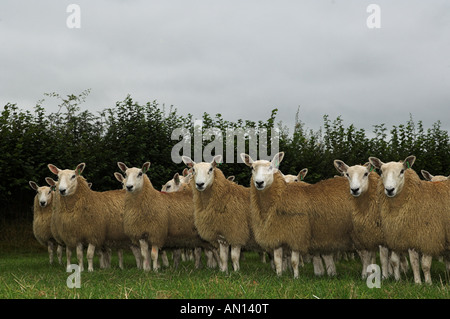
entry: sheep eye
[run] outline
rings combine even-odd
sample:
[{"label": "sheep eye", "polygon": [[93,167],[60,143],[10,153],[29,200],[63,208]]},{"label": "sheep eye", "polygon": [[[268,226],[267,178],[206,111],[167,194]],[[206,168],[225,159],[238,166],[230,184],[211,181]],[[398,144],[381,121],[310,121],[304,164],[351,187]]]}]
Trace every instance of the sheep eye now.
[{"label": "sheep eye", "polygon": [[403,168],[400,172],[400,174],[403,174],[404,173],[404,169]]},{"label": "sheep eye", "polygon": [[76,174],[72,175],[71,179],[73,179],[77,176],[75,175]]},{"label": "sheep eye", "polygon": [[367,171],[364,175],[366,178],[368,176],[368,172]]},{"label": "sheep eye", "polygon": [[166,189],[168,189],[172,186],[170,185],[168,185],[167,184]]},{"label": "sheep eye", "polygon": [[344,174],[346,175],[344,176],[349,177],[349,174],[347,173]]},{"label": "sheep eye", "polygon": [[298,182],[298,179],[293,180],[296,182]]},{"label": "sheep eye", "polygon": [[213,167],[212,166],[209,170],[209,174],[210,173],[213,171]]},{"label": "sheep eye", "polygon": [[138,177],[141,177],[143,174],[142,170],[140,173],[139,171]]}]

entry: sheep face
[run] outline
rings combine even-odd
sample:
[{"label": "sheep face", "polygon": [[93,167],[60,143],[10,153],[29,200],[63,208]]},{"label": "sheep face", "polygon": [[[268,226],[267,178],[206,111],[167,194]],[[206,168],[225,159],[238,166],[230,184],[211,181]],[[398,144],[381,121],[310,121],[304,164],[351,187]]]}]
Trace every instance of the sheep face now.
[{"label": "sheep face", "polygon": [[66,169],[64,170],[59,169],[55,166],[51,164],[48,165],[50,171],[57,175],[58,177],[57,189],[62,196],[69,196],[75,193],[77,186],[78,182],[77,180],[77,176],[80,176],[85,167],[85,163],[80,163],[75,170]]},{"label": "sheep face", "polygon": [[270,162],[266,160],[261,160],[253,161],[249,155],[242,153],[241,156],[242,159],[246,165],[252,168],[252,175],[254,184],[257,190],[263,190],[268,188],[272,185],[273,181],[273,175],[278,172],[278,167],[284,156],[284,151],[276,154]]},{"label": "sheep face", "polygon": [[216,155],[210,163],[203,162],[199,163],[196,163],[186,156],[182,157],[184,163],[190,168],[192,168],[192,175],[194,179],[195,186],[198,191],[203,191],[209,188],[213,184],[214,180],[214,170],[218,163],[220,163],[222,159],[222,155]]},{"label": "sheep face", "polygon": [[52,192],[51,188],[47,186],[43,186],[39,187],[35,182],[31,181],[29,183],[32,189],[33,189],[37,192],[36,195],[38,198],[39,205],[42,207],[45,207],[51,203],[52,197]]},{"label": "sheep face", "polygon": [[283,175],[284,180],[288,183],[302,181],[306,175],[308,171],[308,169],[306,168],[304,169],[302,169],[297,176],[291,174]]},{"label": "sheep face", "polygon": [[411,168],[415,160],[415,156],[409,156],[404,161],[384,163],[380,160],[378,158],[372,157],[369,158],[369,162],[381,171],[381,176],[382,180],[385,190],[385,194],[389,197],[395,197],[402,190],[404,183],[404,173],[407,168]]},{"label": "sheep face", "polygon": [[334,165],[339,172],[349,180],[350,194],[355,197],[359,197],[359,196],[367,191],[369,186],[369,177],[371,164],[367,163],[364,165],[355,165],[350,167],[343,162],[339,160],[334,160]]},{"label": "sheep face", "polygon": [[433,182],[439,182],[446,181],[448,180],[450,176],[448,177],[441,175],[437,175],[435,176],[431,174],[427,171],[425,170],[421,170],[421,173],[425,179],[425,180]]},{"label": "sheep face", "polygon": [[[180,177],[178,173],[176,173],[172,179],[165,184],[163,186],[161,190],[162,192],[166,192],[168,193],[173,192],[177,192],[180,188],[181,186],[184,181],[184,177]],[[183,182],[182,181],[183,178]]]},{"label": "sheep face", "polygon": [[142,168],[133,167],[129,168],[123,163],[119,162],[118,164],[120,169],[125,173],[125,180],[123,180],[124,186],[125,184],[125,189],[129,192],[139,192],[144,186],[144,175],[148,170],[150,166],[150,162],[147,162],[142,165]]}]

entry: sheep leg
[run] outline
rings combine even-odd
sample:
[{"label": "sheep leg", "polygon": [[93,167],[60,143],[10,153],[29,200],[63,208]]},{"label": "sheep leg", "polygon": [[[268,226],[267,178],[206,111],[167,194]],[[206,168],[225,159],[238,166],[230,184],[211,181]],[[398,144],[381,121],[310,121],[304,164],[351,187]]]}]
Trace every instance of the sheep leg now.
[{"label": "sheep leg", "polygon": [[120,269],[124,269],[123,258],[123,249],[118,249],[117,253],[118,255],[119,263],[119,267]]},{"label": "sheep leg", "polygon": [[137,268],[140,269],[142,269],[142,259],[141,254],[139,248],[133,245],[131,245],[130,248],[135,258]]},{"label": "sheep leg", "polygon": [[71,249],[67,246],[66,247],[66,267],[67,271],[71,272],[71,266],[70,268],[71,262],[71,257],[72,253]]},{"label": "sheep leg", "polygon": [[210,268],[215,268],[217,265],[217,263],[214,257],[213,252],[213,251],[209,249],[205,249],[205,254],[207,261],[207,267]]},{"label": "sheep leg", "polygon": [[151,253],[151,257],[153,264],[153,269],[156,273],[157,272],[159,268],[158,261],[158,256],[159,250],[158,246],[154,245],[152,245]]},{"label": "sheep leg", "polygon": [[324,270],[322,260],[319,254],[315,254],[313,257],[314,274],[317,276],[323,276],[325,271]]},{"label": "sheep leg", "polygon": [[395,280],[398,281],[400,280],[400,260],[399,256],[396,252],[392,251],[391,253],[390,260],[390,264],[391,264],[394,275]]},{"label": "sheep leg", "polygon": [[223,272],[228,272],[228,259],[229,249],[229,245],[222,241],[220,241],[219,244],[220,244],[219,248],[220,262],[220,270]]},{"label": "sheep leg", "polygon": [[322,255],[326,268],[326,269],[328,276],[335,276],[337,275],[336,268],[333,258],[333,255],[331,254],[329,255]]},{"label": "sheep leg", "polygon": [[59,245],[58,244],[57,251],[57,256],[59,264],[62,265],[62,260],[63,250],[63,246]]},{"label": "sheep leg", "polygon": [[49,256],[49,263],[52,264],[53,264],[53,260],[54,248],[53,242],[49,241],[48,242],[48,247],[47,245]]},{"label": "sheep leg", "polygon": [[421,284],[420,267],[419,258],[419,254],[413,249],[408,249],[412,272],[413,270],[414,280],[416,284]]},{"label": "sheep leg", "polygon": [[80,271],[84,271],[83,253],[83,247],[82,243],[78,243],[76,247],[76,251],[78,263],[80,268]]},{"label": "sheep leg", "polygon": [[274,249],[274,261],[276,272],[277,275],[280,276],[282,275],[282,269],[283,249],[284,248],[280,247],[276,249]]},{"label": "sheep leg", "polygon": [[408,273],[409,267],[408,260],[406,255],[402,253],[400,256],[400,268],[406,276],[407,271]]},{"label": "sheep leg", "polygon": [[291,263],[295,279],[298,278],[299,273],[298,272],[299,263],[300,259],[300,255],[298,251],[292,251],[291,254]]},{"label": "sheep leg", "polygon": [[168,267],[169,265],[168,257],[167,254],[166,250],[162,250],[161,255],[162,263],[164,267]]},{"label": "sheep leg", "polygon": [[422,270],[424,274],[425,283],[428,284],[432,284],[431,275],[431,270],[432,256],[428,255],[422,255],[421,262]]},{"label": "sheep leg", "polygon": [[232,246],[231,249],[231,257],[234,271],[239,271],[240,267],[239,260],[240,259],[241,247],[239,246]]},{"label": "sheep leg", "polygon": [[388,271],[389,263],[389,253],[388,248],[385,247],[380,245],[379,247],[380,257],[381,266],[382,272],[382,279],[387,279],[389,276],[389,269]]},{"label": "sheep leg", "polygon": [[95,250],[95,246],[89,243],[87,251],[88,267],[88,272],[93,272],[94,270],[93,265],[93,261]]},{"label": "sheep leg", "polygon": [[174,267],[175,269],[179,269],[178,268],[181,258],[181,249],[174,249],[172,253],[173,257]]},{"label": "sheep leg", "polygon": [[202,268],[201,257],[202,252],[202,248],[200,247],[196,247],[193,251],[194,259],[195,269],[199,269]]},{"label": "sheep leg", "polygon": [[150,264],[150,257],[148,245],[147,241],[143,239],[139,240],[141,251],[141,252],[143,259],[143,267],[144,271],[148,271],[151,269]]}]

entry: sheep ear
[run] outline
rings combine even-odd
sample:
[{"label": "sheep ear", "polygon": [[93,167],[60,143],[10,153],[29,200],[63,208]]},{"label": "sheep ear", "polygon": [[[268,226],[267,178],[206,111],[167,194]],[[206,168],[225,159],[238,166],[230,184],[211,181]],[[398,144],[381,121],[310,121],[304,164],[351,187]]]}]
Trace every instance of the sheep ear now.
[{"label": "sheep ear", "polygon": [[58,175],[58,172],[59,174],[60,169],[58,169],[55,165],[51,164],[49,164],[47,165],[49,169],[53,174]]},{"label": "sheep ear", "polygon": [[434,175],[431,175],[428,171],[424,170],[421,170],[421,173],[425,180],[430,181],[432,180],[433,176]]},{"label": "sheep ear", "polygon": [[347,172],[347,171],[349,167],[343,161],[339,160],[334,160],[334,165],[338,172],[342,174]]},{"label": "sheep ear", "polygon": [[189,173],[189,172],[188,168],[184,168],[184,170],[182,172],[183,177],[186,177]]},{"label": "sheep ear", "polygon": [[117,162],[117,164],[119,168],[122,172],[127,172],[125,171],[129,168],[122,162]]},{"label": "sheep ear", "polygon": [[175,173],[173,177],[175,184],[178,185],[180,184],[180,180],[179,175],[178,173]]},{"label": "sheep ear", "polygon": [[308,172],[308,170],[309,169],[305,168],[303,169],[302,169],[299,173],[297,177],[302,181],[303,181]]},{"label": "sheep ear", "polygon": [[219,164],[220,164],[222,160],[222,155],[218,155],[214,156],[214,157],[211,163],[214,166],[212,167],[216,167],[218,163]]},{"label": "sheep ear", "polygon": [[372,164],[375,168],[380,169],[383,164],[384,164],[381,160],[375,157],[369,157],[369,161],[371,165]]},{"label": "sheep ear", "polygon": [[148,171],[151,164],[150,162],[145,162],[142,167],[142,170],[144,174]]},{"label": "sheep ear", "polygon": [[36,191],[37,191],[39,186],[33,181],[29,181],[29,184],[32,189]]},{"label": "sheep ear", "polygon": [[188,168],[192,168],[196,163],[193,161],[192,160],[190,157],[186,156],[182,156],[182,159],[185,164]]},{"label": "sheep ear", "polygon": [[280,164],[284,157],[284,152],[280,152],[276,154],[275,155],[272,160],[271,162],[274,168],[278,169]]},{"label": "sheep ear", "polygon": [[77,176],[81,175],[81,174],[83,171],[85,167],[85,163],[81,163],[79,164],[78,164],[75,170],[76,175],[79,175]]},{"label": "sheep ear", "polygon": [[233,175],[230,176],[226,179],[232,182],[235,180],[235,176]]},{"label": "sheep ear", "polygon": [[114,175],[117,180],[122,183],[123,183],[124,179],[124,177],[121,173],[115,172]]},{"label": "sheep ear", "polygon": [[91,182],[89,182],[88,185],[88,186],[91,190],[93,183]]},{"label": "sheep ear", "polygon": [[45,180],[49,186],[55,187],[56,186],[56,182],[51,178],[50,177],[46,177]]},{"label": "sheep ear", "polygon": [[241,152],[240,156],[242,160],[247,166],[251,167],[254,162],[251,157],[248,154],[242,153]]},{"label": "sheep ear", "polygon": [[405,160],[404,159],[403,165],[405,169],[410,168],[412,168],[413,165],[416,159],[417,158],[413,155],[408,156]]}]

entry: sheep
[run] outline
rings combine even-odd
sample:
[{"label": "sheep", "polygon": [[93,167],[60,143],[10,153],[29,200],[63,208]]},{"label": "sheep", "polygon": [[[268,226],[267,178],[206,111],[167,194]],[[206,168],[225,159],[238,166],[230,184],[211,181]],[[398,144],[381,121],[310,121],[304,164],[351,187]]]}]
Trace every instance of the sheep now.
[{"label": "sheep", "polygon": [[450,180],[450,176],[447,177],[442,175],[435,175],[437,176],[431,175],[428,171],[424,170],[421,170],[421,173],[425,180],[434,182],[447,181],[449,178]]},{"label": "sheep", "polygon": [[[128,168],[123,162],[117,162],[118,166],[125,175],[125,187],[126,191],[124,215],[124,231],[133,243],[139,243],[144,260],[143,265],[144,271],[149,271],[151,267],[149,244],[151,245],[151,259],[153,263],[153,270],[158,272],[158,249],[163,248],[210,248],[207,242],[201,239],[195,227],[193,216],[194,212],[192,198],[192,192],[189,187],[178,192],[164,193],[157,191],[146,174],[150,166],[150,162],[145,162],[141,168]],[[200,267],[200,260],[196,260],[195,264],[196,268]]]},{"label": "sheep", "polygon": [[[297,183],[286,183],[281,173],[278,169],[279,159],[284,153],[277,154],[271,162],[265,161],[258,161],[254,162],[249,155],[242,153],[240,156],[247,165],[252,167],[252,176],[250,186],[250,202],[251,224],[256,241],[260,246],[268,252],[273,254],[274,263],[277,275],[281,277],[283,269],[282,265],[283,249],[287,249],[291,250],[291,263],[294,273],[294,278],[298,278],[298,272],[299,256],[308,253],[310,245],[311,236],[310,232],[309,217],[301,212],[303,210],[296,205],[295,196],[296,190],[303,186]],[[269,184],[263,185],[265,181],[260,181],[256,179],[257,174],[262,173],[263,169],[267,173],[268,181]],[[292,215],[288,214],[287,211],[293,211],[297,214]]]},{"label": "sheep", "polygon": [[53,258],[55,245],[57,245],[57,256],[60,264],[62,261],[62,246],[58,245],[52,233],[51,229],[52,209],[53,201],[52,201],[54,192],[51,187],[45,186],[39,186],[35,181],[29,181],[29,186],[37,192],[34,198],[33,213],[33,234],[40,244],[47,247],[49,255],[49,261],[51,265],[53,262]]},{"label": "sheep", "polygon": [[251,250],[260,250],[253,237],[250,227],[249,194],[249,188],[237,184],[227,179],[217,165],[222,159],[222,155],[218,155],[213,158],[212,162],[208,163],[204,162],[196,163],[190,158],[186,156],[181,157],[183,161],[190,169],[192,167],[193,177],[190,183],[193,192],[194,212],[194,221],[200,236],[214,246],[219,247],[220,265],[220,270],[224,272],[228,272],[228,261],[229,249],[231,245],[231,258],[234,271],[238,271],[240,267],[239,261],[241,248],[245,248]]},{"label": "sheep", "polygon": [[[47,164],[50,171],[58,176],[57,187],[60,195],[55,197],[55,206],[53,211],[55,227],[57,229],[58,237],[66,244],[67,266],[70,266],[71,249],[76,248],[79,265],[81,270],[84,270],[83,261],[83,245],[88,245],[87,254],[89,272],[93,272],[93,258],[96,247],[122,247],[129,246],[131,242],[123,231],[123,224],[121,218],[123,211],[124,199],[126,190],[115,190],[102,192],[98,192],[91,190],[85,178],[80,175],[85,167],[85,163],[80,163],[75,170],[66,169],[62,170],[51,164]],[[136,249],[133,250],[137,259]],[[119,251],[119,260],[122,254]],[[124,268],[121,262],[119,267]]]},{"label": "sheep", "polygon": [[[432,183],[421,180],[412,168],[416,156],[408,156],[404,161],[384,163],[376,157],[369,157],[369,162],[381,171],[381,178],[378,185],[378,191],[386,196],[380,196],[380,203],[382,227],[388,248],[398,253],[408,251],[415,283],[421,285],[420,263],[424,274],[425,283],[432,284],[430,269],[433,256],[448,255],[450,248],[450,212],[448,208],[450,204],[450,183],[446,182],[438,183]],[[419,265],[419,254],[423,255]]]},{"label": "sheep", "polygon": [[[258,243],[264,247],[274,250],[274,257],[278,275],[281,273],[281,254],[283,245],[290,247],[294,251],[300,250],[304,253],[310,252],[317,260],[321,254],[325,261],[328,275],[336,275],[336,271],[331,254],[340,251],[353,251],[353,243],[351,238],[352,226],[351,217],[350,194],[344,190],[348,183],[345,178],[339,177],[304,186],[297,183],[286,183],[278,168],[280,163],[284,156],[284,151],[274,155],[272,161],[261,160],[253,161],[249,155],[242,153],[241,157],[245,164],[252,168],[251,189],[251,207],[255,237]],[[315,262],[314,271],[316,275],[323,275],[323,269],[316,267],[322,263]]]},{"label": "sheep", "polygon": [[354,208],[352,211],[353,235],[353,239],[356,249],[360,255],[362,262],[362,277],[364,280],[367,276],[367,268],[372,262],[376,255],[376,250],[380,249],[380,256],[383,280],[388,278],[388,251],[385,245],[384,235],[381,226],[381,218],[379,209],[377,188],[380,177],[373,169],[372,165],[369,163],[362,165],[355,165],[350,167],[341,160],[334,160],[334,165],[338,172],[347,178],[349,182],[348,184],[352,202],[354,203]]}]

